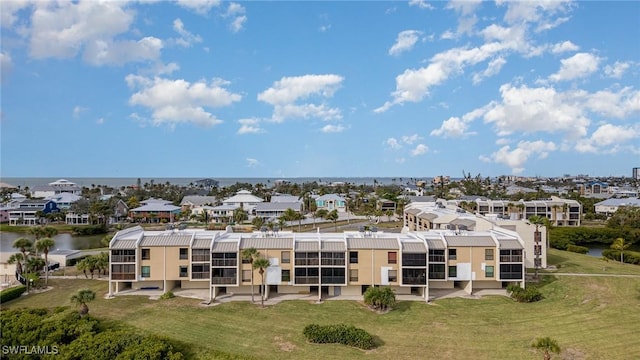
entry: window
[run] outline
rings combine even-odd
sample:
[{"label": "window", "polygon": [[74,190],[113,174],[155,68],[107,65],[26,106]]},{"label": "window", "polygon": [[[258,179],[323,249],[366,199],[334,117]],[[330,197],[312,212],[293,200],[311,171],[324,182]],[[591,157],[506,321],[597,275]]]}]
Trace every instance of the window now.
[{"label": "window", "polygon": [[542,246],[540,245],[534,245],[534,255],[542,255]]},{"label": "window", "polygon": [[485,249],[485,260],[494,260],[494,249]]},{"label": "window", "polygon": [[457,277],[457,266],[449,266],[448,269],[449,273],[449,277]]},{"label": "window", "polygon": [[243,270],[242,273],[242,281],[245,282],[250,282],[251,280],[251,276],[252,270]]},{"label": "window", "polygon": [[358,252],[356,251],[351,251],[349,254],[349,263],[352,264],[357,264],[358,262]]},{"label": "window", "polygon": [[186,266],[180,266],[179,269],[179,276],[182,277],[188,277],[188,267]]},{"label": "window", "polygon": [[430,248],[429,253],[429,262],[440,262],[444,263],[445,261],[445,253],[444,255],[445,250],[431,250]]},{"label": "window", "polygon": [[429,279],[445,279],[445,264],[436,264],[430,263],[429,266],[429,271],[428,276],[429,274]]},{"label": "window", "polygon": [[494,276],[494,266],[485,266],[485,277],[488,278],[493,278]]},{"label": "window", "polygon": [[449,249],[448,252],[448,260],[457,260],[457,249]]},{"label": "window", "polygon": [[150,249],[141,249],[142,253],[141,254],[142,260],[150,260]]},{"label": "window", "polygon": [[388,252],[388,264],[397,264],[397,252]]},{"label": "window", "polygon": [[397,282],[397,270],[389,270],[388,273],[388,278],[389,282]]},{"label": "window", "polygon": [[188,248],[180,248],[180,252],[179,259],[182,260],[188,260]]},{"label": "window", "polygon": [[426,266],[426,253],[402,253],[402,265],[406,267],[407,266],[419,266],[423,267]]},{"label": "window", "polygon": [[150,266],[142,266],[141,271],[141,276],[144,278],[149,278],[150,276]]},{"label": "window", "polygon": [[281,281],[283,282],[287,282],[291,281],[290,276],[290,270],[286,269],[288,270],[282,270]]},{"label": "window", "polygon": [[282,251],[281,254],[281,262],[284,264],[289,264],[290,262],[290,252],[288,251]]},{"label": "window", "polygon": [[357,282],[358,280],[358,269],[351,269],[350,272],[349,276],[349,281],[353,282]]},{"label": "window", "polygon": [[536,268],[540,268],[542,265],[542,259],[538,258],[534,259],[534,265]]}]

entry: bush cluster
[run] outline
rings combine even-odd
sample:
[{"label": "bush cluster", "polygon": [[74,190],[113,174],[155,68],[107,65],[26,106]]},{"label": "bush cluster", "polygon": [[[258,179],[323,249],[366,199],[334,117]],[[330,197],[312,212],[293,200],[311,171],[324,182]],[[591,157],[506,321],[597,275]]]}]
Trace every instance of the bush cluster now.
[{"label": "bush cluster", "polygon": [[512,298],[518,302],[522,302],[527,303],[536,302],[543,299],[543,297],[539,290],[536,287],[530,286],[525,289],[516,284],[511,284],[507,287],[507,291]]},{"label": "bush cluster", "polygon": [[174,293],[172,291],[168,291],[160,296],[160,299],[170,299],[175,297]]},{"label": "bush cluster", "polygon": [[99,224],[101,225],[94,225],[76,226],[72,227],[72,232],[76,235],[81,235],[79,236],[88,235],[93,235],[107,233],[108,231],[107,227],[105,225]]},{"label": "bush cluster", "polygon": [[[636,264],[640,265],[640,253],[632,251],[625,250],[623,258],[625,263]],[[617,261],[620,261],[620,250],[612,249],[606,249],[602,251],[602,255],[606,258]]]},{"label": "bush cluster", "polygon": [[390,287],[368,287],[364,294],[364,300],[365,304],[372,306],[374,309],[387,310],[387,308],[392,308],[396,303],[396,299],[395,294]]},{"label": "bush cluster", "polygon": [[15,299],[21,296],[26,290],[26,286],[20,285],[22,286],[13,287],[0,291],[0,303],[3,304],[8,301]]},{"label": "bush cluster", "polygon": [[572,252],[583,254],[587,254],[589,250],[587,247],[570,244],[566,246],[566,249],[567,251]]},{"label": "bush cluster", "polygon": [[322,326],[317,324],[310,324],[304,328],[303,333],[307,339],[309,341],[313,343],[337,343],[358,348],[367,350],[375,347],[373,336],[368,333],[364,330],[351,325],[339,324]]}]

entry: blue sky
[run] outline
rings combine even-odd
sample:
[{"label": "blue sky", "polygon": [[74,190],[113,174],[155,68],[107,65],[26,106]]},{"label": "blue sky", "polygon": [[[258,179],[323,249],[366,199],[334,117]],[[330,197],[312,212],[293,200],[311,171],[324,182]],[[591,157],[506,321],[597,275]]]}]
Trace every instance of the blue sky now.
[{"label": "blue sky", "polygon": [[353,1],[349,2],[90,1],[60,2],[0,1],[2,29],[1,62],[1,175],[7,177],[233,177],[462,176],[462,171],[484,175],[559,176],[563,174],[629,175],[640,163],[640,2],[502,2]]}]

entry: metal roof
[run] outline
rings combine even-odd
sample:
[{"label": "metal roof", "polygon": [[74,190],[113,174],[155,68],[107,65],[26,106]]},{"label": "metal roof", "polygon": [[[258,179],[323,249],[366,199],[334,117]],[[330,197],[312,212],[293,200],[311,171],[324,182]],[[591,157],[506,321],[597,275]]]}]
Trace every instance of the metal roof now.
[{"label": "metal roof", "polygon": [[429,249],[445,249],[445,245],[443,241],[440,239],[426,239],[426,242]]},{"label": "metal roof", "polygon": [[212,252],[237,252],[238,248],[238,243],[234,241],[226,241],[222,242],[218,241],[215,241],[212,250]]},{"label": "metal roof", "polygon": [[397,240],[394,238],[382,238],[364,237],[359,238],[347,238],[347,245],[348,249],[397,249],[399,248]]},{"label": "metal roof", "polygon": [[416,215],[420,213],[422,211],[419,209],[410,209],[406,210],[406,213],[413,215]]},{"label": "metal roof", "polygon": [[319,251],[319,245],[317,241],[296,241],[295,244],[295,251]]},{"label": "metal roof", "polygon": [[147,246],[189,246],[191,241],[192,235],[190,234],[168,233],[167,234],[155,235],[144,235],[140,243],[140,247]]},{"label": "metal roof", "polygon": [[241,238],[240,248],[243,249],[251,248],[260,249],[289,249],[293,248],[293,238],[264,237],[254,237],[250,238]]},{"label": "metal roof", "polygon": [[426,253],[427,251],[425,244],[422,242],[402,242],[402,252],[405,253]]},{"label": "metal roof", "polygon": [[211,246],[212,239],[210,238],[202,238],[200,239],[196,239],[194,240],[192,248],[197,249],[209,249]]},{"label": "metal roof", "polygon": [[468,235],[470,236],[462,235],[445,235],[445,239],[449,247],[463,246],[467,246],[473,247],[475,246],[480,247],[484,247],[495,246],[495,242],[493,240],[491,236],[486,236]]},{"label": "metal roof", "polygon": [[498,239],[500,249],[523,249],[523,247],[519,241],[515,239]]},{"label": "metal roof", "polygon": [[135,249],[136,247],[136,240],[128,240],[116,239],[111,247],[111,249]]},{"label": "metal roof", "polygon": [[346,246],[344,242],[332,241],[322,241],[321,244],[321,250],[324,251],[329,251],[342,252],[346,251]]},{"label": "metal roof", "polygon": [[464,218],[456,218],[450,222],[450,224],[455,225],[461,225],[469,227],[474,226],[476,225],[476,221],[474,219]]},{"label": "metal roof", "polygon": [[438,216],[437,214],[429,213],[418,214],[418,218],[425,219],[430,220],[428,221],[432,221],[437,218],[438,218]]},{"label": "metal roof", "polygon": [[291,209],[295,211],[300,211],[302,204],[301,202],[264,202],[256,204],[255,211],[286,211],[287,209]]}]

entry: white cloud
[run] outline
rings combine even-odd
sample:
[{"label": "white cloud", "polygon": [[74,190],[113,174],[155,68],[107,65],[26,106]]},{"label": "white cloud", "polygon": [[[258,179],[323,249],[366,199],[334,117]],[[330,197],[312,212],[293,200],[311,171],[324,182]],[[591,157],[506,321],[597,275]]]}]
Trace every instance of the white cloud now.
[{"label": "white cloud", "polygon": [[20,11],[31,6],[35,1],[17,1],[13,0],[11,1],[0,1],[0,23],[2,27],[7,28],[11,28],[15,22],[19,18],[15,15]]},{"label": "white cloud", "polygon": [[561,60],[561,67],[559,71],[549,77],[553,81],[563,81],[572,80],[578,78],[585,77],[595,72],[598,68],[599,63],[601,59],[594,55],[589,53],[577,53],[571,57]]},{"label": "white cloud", "polygon": [[246,10],[243,6],[238,3],[231,2],[228,7],[224,17],[232,18],[230,25],[229,25],[232,32],[236,33],[242,30],[244,26],[248,19],[246,15]]},{"label": "white cloud", "polygon": [[570,41],[565,41],[563,42],[554,44],[551,50],[552,53],[557,54],[565,52],[577,51],[580,47],[574,44]]},{"label": "white cloud", "polygon": [[339,124],[335,125],[334,125],[328,124],[330,125],[325,125],[325,126],[321,128],[321,132],[326,133],[339,133],[344,131],[345,129],[345,127],[344,126]]},{"label": "white cloud", "polygon": [[397,37],[396,41],[393,46],[389,49],[388,54],[395,56],[399,55],[404,52],[411,50],[417,42],[422,34],[422,32],[415,30],[406,30],[400,32]]},{"label": "white cloud", "polygon": [[630,68],[631,64],[632,63],[626,62],[621,62],[617,61],[612,65],[606,65],[604,69],[605,74],[609,77],[618,79],[622,78],[622,75]]},{"label": "white cloud", "polygon": [[100,125],[104,124],[104,120],[105,122],[104,118],[100,117],[102,118],[98,118],[96,121],[96,124]]},{"label": "white cloud", "polygon": [[246,158],[246,166],[252,168],[256,167],[260,164],[258,160],[254,158]]},{"label": "white cloud", "polygon": [[426,145],[422,144],[418,144],[412,151],[411,149],[411,155],[413,156],[417,156],[425,154],[428,150],[428,148]]},{"label": "white cloud", "polygon": [[197,13],[201,15],[205,15],[209,12],[211,8],[216,7],[222,2],[219,0],[177,0],[178,5],[182,7],[186,8]]},{"label": "white cloud", "polygon": [[82,113],[87,111],[89,109],[78,105],[74,107],[72,113],[74,118],[78,118]]},{"label": "white cloud", "polygon": [[331,74],[324,75],[306,75],[294,77],[284,77],[274,83],[272,87],[258,94],[257,99],[273,106],[274,108],[272,120],[276,122],[281,122],[287,119],[294,118],[319,118],[324,120],[339,119],[342,117],[340,109],[329,107],[323,103],[319,105],[311,103],[296,104],[300,101],[305,100],[313,96],[319,97],[323,100],[332,97],[343,81],[343,77]]},{"label": "white cloud", "polygon": [[399,141],[395,138],[392,137],[385,140],[385,144],[391,148],[394,149],[399,149],[403,146],[398,142]]},{"label": "white cloud", "polygon": [[411,134],[413,135],[403,136],[402,137],[402,142],[407,144],[411,145],[417,141],[418,141],[422,139],[418,134]]},{"label": "white cloud", "polygon": [[502,57],[497,58],[490,61],[487,67],[484,72],[474,74],[473,79],[473,83],[476,84],[480,83],[484,79],[495,75],[499,73],[502,67],[506,64],[506,60]]},{"label": "white cloud", "polygon": [[12,60],[11,55],[5,52],[0,52],[0,78],[4,79],[4,78],[9,72],[12,68],[13,64]]},{"label": "white cloud", "polygon": [[[552,18],[554,15],[564,13],[568,11],[574,6],[572,0],[562,0],[558,1],[541,1],[537,2],[531,1],[509,1],[499,2],[502,4],[507,4],[507,11],[503,19],[508,23],[512,24],[525,22],[530,23],[540,23],[539,28],[548,29],[552,27],[557,21]],[[559,19],[563,20],[564,18]]]},{"label": "white cloud", "polygon": [[475,13],[477,9],[481,4],[482,0],[452,0],[448,2],[446,9],[451,9],[459,14],[458,25],[455,36],[459,36],[463,34],[472,34],[474,25],[477,23],[477,17]]},{"label": "white cloud", "polygon": [[511,146],[507,145],[503,146],[496,152],[492,153],[489,157],[485,156],[481,156],[480,159],[486,162],[490,161],[508,166],[514,174],[521,174],[524,170],[524,164],[528,161],[530,157],[537,155],[539,159],[546,158],[550,152],[557,150],[556,145],[552,142],[546,142],[539,140],[537,141],[522,141],[518,143],[516,147],[512,149]]},{"label": "white cloud", "polygon": [[229,84],[225,80],[215,79],[208,83],[202,80],[192,83],[181,79],[175,80],[158,77],[152,79],[137,75],[127,75],[126,80],[128,85],[133,88],[138,88],[138,92],[134,93],[129,100],[130,105],[138,105],[146,107],[152,111],[152,121],[154,125],[166,124],[172,126],[179,123],[191,123],[204,126],[212,126],[222,122],[214,114],[204,109],[228,106],[241,100],[241,95],[230,92],[222,86]]},{"label": "white cloud", "polygon": [[191,47],[193,43],[198,43],[202,42],[202,38],[197,34],[193,34],[184,28],[184,24],[180,18],[176,18],[173,23],[173,28],[181,37],[174,40],[177,45],[184,47]]},{"label": "white cloud", "polygon": [[610,124],[604,124],[597,128],[589,138],[582,139],[577,143],[575,148],[578,152],[585,153],[615,153],[625,148],[626,147],[625,143],[640,138],[640,125],[636,124],[631,126],[618,126]]},{"label": "white cloud", "polygon": [[410,0],[409,2],[409,6],[415,6],[421,9],[427,9],[432,10],[435,8],[430,4],[428,3],[424,0]]},{"label": "white cloud", "polygon": [[88,44],[82,58],[90,64],[98,66],[105,65],[121,65],[130,62],[136,62],[159,59],[163,45],[162,40],[154,37],[146,37],[138,41],[130,40],[117,41],[103,40],[97,40]]},{"label": "white cloud", "polygon": [[258,119],[252,118],[249,118],[245,119],[241,119],[237,121],[241,125],[237,132],[237,134],[243,135],[244,134],[255,134],[264,132],[264,130],[259,126],[260,120]]},{"label": "white cloud", "polygon": [[477,133],[467,131],[470,123],[483,115],[491,108],[492,104],[489,105],[473,110],[467,113],[460,118],[456,117],[451,117],[443,122],[440,128],[434,130],[429,134],[432,136],[441,136],[447,138],[463,138]]}]

